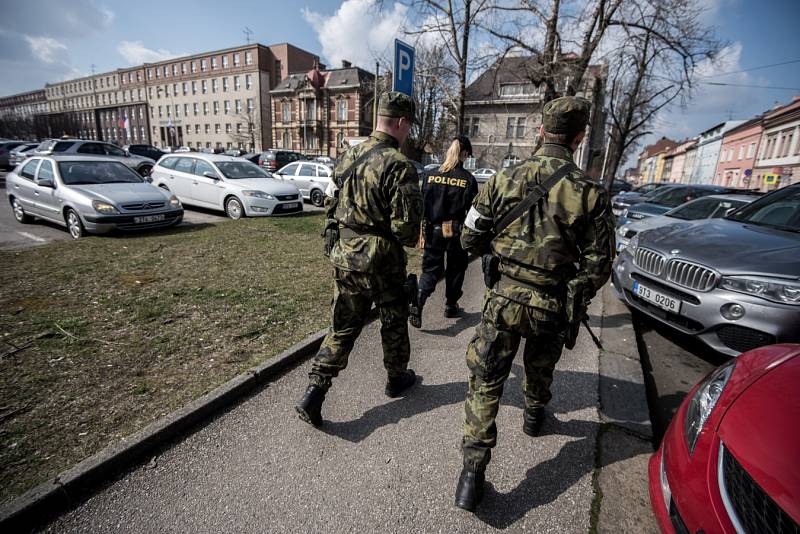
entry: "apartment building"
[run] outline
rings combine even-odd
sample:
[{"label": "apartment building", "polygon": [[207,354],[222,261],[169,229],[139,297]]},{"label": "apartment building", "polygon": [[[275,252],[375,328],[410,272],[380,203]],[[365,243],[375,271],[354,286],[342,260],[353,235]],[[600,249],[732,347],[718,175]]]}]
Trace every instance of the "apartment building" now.
[{"label": "apartment building", "polygon": [[692,139],[680,143],[669,152],[665,159],[664,172],[662,177],[662,181],[673,183],[682,183],[684,168],[687,162],[687,151],[696,145],[696,141]]},{"label": "apartment building", "polygon": [[800,182],[800,96],[796,96],[791,103],[777,108],[763,115],[763,130],[759,144],[758,157],[753,170],[755,177],[754,187],[759,187],[764,192],[788,185]]},{"label": "apartment building", "polygon": [[374,74],[343,61],[342,68],[322,70],[318,65],[306,72],[292,74],[280,83],[278,87],[271,91],[272,107],[272,134],[275,147],[298,151],[310,154],[326,155],[335,158],[347,148],[349,138],[368,136],[372,129],[372,94],[374,83]]},{"label": "apartment building", "polygon": [[740,125],[746,121],[742,120],[730,120],[714,126],[699,134],[696,157],[690,180],[691,183],[700,184],[712,184],[714,180],[724,134],[735,127]]},{"label": "apartment building", "polygon": [[[497,62],[479,76],[466,90],[464,133],[470,137],[477,166],[499,168],[531,156],[536,149],[542,117],[544,85],[531,82],[537,78],[538,64],[534,56],[507,56]],[[576,152],[575,161],[592,176],[599,178],[604,142],[604,130],[605,114],[603,105],[605,81],[607,76],[606,66],[590,65],[585,74],[577,96],[587,97],[592,103],[592,112],[586,138]],[[573,55],[564,55],[560,60],[559,77],[556,83],[557,91],[564,91],[570,79],[571,65],[578,59]]]},{"label": "apartment building", "polygon": [[32,139],[37,137],[34,121],[34,115],[47,111],[47,104],[44,90],[37,90],[18,94],[0,97],[0,137],[27,139]]},{"label": "apartment building", "polygon": [[714,180],[715,184],[728,187],[745,188],[751,188],[751,181],[754,187],[758,185],[752,180],[752,172],[763,129],[761,115],[730,130],[724,134],[718,162]]},{"label": "apartment building", "polygon": [[185,145],[191,148],[242,148],[252,151],[259,151],[272,146],[270,90],[288,75],[289,69],[310,69],[319,61],[318,57],[288,44],[268,46],[255,44],[144,65],[151,126],[150,134],[155,146]]},{"label": "apartment building", "polygon": [[667,176],[669,176],[669,169],[665,174],[664,164],[668,154],[677,146],[677,143],[665,137],[661,137],[656,143],[646,146],[639,155],[639,174],[641,183],[645,183],[667,181]]}]

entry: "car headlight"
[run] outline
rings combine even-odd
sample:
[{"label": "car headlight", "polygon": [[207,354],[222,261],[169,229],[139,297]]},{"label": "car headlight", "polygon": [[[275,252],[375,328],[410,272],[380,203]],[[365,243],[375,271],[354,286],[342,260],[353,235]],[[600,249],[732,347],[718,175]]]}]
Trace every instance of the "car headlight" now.
[{"label": "car headlight", "polygon": [[630,240],[628,244],[627,249],[632,255],[635,254],[636,251],[638,247],[639,239],[639,234],[635,234]]},{"label": "car headlight", "polygon": [[275,200],[274,196],[265,192],[256,190],[252,190],[248,191],[244,191],[242,192],[244,196],[261,198],[271,200]]},{"label": "car headlight", "polygon": [[97,200],[93,200],[92,203],[93,208],[98,212],[104,214],[118,214],[119,212],[116,207],[108,203],[101,201]]},{"label": "car headlight", "polygon": [[703,381],[688,404],[684,421],[684,433],[689,453],[693,453],[698,437],[722,393],[735,367],[736,360],[732,359],[731,361],[721,366]]},{"label": "car headlight", "polygon": [[627,238],[627,234],[629,226],[629,224],[624,224],[619,229],[618,227],[617,232],[620,237]]},{"label": "car headlight", "polygon": [[176,209],[181,207],[181,203],[179,199],[174,195],[172,195],[169,200],[170,206],[171,208],[175,208]]},{"label": "car headlight", "polygon": [[753,277],[744,277],[731,276],[722,278],[721,286],[726,289],[733,291],[755,296],[777,303],[795,305],[800,305],[800,283],[777,279]]},{"label": "car headlight", "polygon": [[637,212],[632,212],[634,213],[627,213],[627,217],[633,219],[639,220],[645,218],[645,215],[641,213]]}]

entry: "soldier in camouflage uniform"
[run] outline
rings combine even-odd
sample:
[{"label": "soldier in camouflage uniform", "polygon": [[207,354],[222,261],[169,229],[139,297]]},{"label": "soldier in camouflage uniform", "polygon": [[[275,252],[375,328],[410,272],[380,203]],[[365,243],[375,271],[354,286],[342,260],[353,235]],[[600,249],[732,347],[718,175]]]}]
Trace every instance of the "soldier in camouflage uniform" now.
[{"label": "soldier in camouflage uniform", "polygon": [[543,111],[543,124],[540,130],[544,143],[533,157],[492,177],[476,198],[467,217],[461,240],[464,249],[475,254],[491,253],[500,258],[500,279],[485,294],[481,321],[465,355],[471,375],[465,406],[464,435],[462,443],[464,466],[456,491],[456,506],[473,511],[482,497],[485,469],[496,441],[497,431],[495,421],[504,384],[509,374],[522,337],[526,339],[524,350],[524,388],[525,407],[523,429],[527,435],[538,436],[544,417],[544,407],[551,398],[550,388],[554,369],[563,348],[567,323],[564,310],[568,283],[585,283],[588,296],[593,296],[609,278],[614,248],[614,224],[606,191],[590,180],[576,167],[558,181],[538,203],[496,235],[493,229],[537,184],[541,184],[561,166],[573,161],[573,153],[582,140],[589,117],[590,102],[580,97],[562,97],[547,103]]},{"label": "soldier in camouflage uniform", "polygon": [[415,382],[414,371],[407,368],[410,356],[410,346],[408,334],[408,301],[404,291],[406,279],[406,256],[403,246],[414,246],[417,242],[422,210],[422,202],[417,173],[410,161],[397,149],[407,136],[415,117],[415,105],[412,97],[396,92],[388,92],[381,96],[378,109],[379,120],[375,130],[366,141],[346,151],[337,161],[334,172],[334,181],[338,188],[338,201],[329,206],[326,235],[332,226],[339,232],[328,254],[334,269],[334,289],[331,330],[324,340],[313,362],[309,376],[310,386],[296,407],[301,419],[318,427],[322,423],[321,406],[333,378],[347,366],[348,357],[374,302],[380,314],[384,366],[389,374],[385,392],[389,397],[396,397]]}]

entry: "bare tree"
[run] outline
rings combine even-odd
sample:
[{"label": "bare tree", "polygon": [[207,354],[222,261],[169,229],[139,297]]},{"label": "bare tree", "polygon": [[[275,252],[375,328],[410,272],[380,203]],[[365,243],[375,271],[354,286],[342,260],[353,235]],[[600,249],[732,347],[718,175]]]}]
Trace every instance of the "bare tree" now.
[{"label": "bare tree", "polygon": [[640,139],[652,132],[651,128],[658,113],[677,103],[684,105],[691,96],[696,68],[704,60],[713,61],[723,46],[714,36],[713,30],[704,26],[701,8],[690,0],[667,0],[654,4],[642,3],[631,5],[624,24],[620,25],[624,33],[624,43],[611,59],[612,66],[609,78],[609,94],[610,144],[606,167],[609,188],[620,165],[630,154]]},{"label": "bare tree", "polygon": [[[260,119],[255,109],[247,109],[234,115],[237,126],[229,135],[233,142],[240,146],[245,146],[252,150],[256,150],[257,147],[262,145],[262,136]],[[243,128],[239,128],[240,123]]]}]

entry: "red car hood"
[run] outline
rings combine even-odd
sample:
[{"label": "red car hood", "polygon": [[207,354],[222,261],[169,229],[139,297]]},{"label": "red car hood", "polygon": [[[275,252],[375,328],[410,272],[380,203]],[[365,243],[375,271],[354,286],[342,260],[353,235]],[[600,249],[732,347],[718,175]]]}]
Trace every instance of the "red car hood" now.
[{"label": "red car hood", "polygon": [[754,351],[739,362],[729,384],[733,389],[726,392],[733,395],[718,427],[718,433],[726,447],[757,484],[787,513],[800,524],[800,345],[777,345],[762,351]]}]

